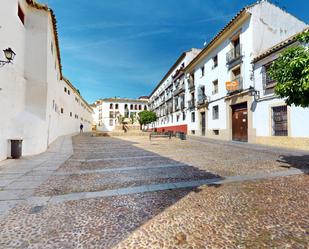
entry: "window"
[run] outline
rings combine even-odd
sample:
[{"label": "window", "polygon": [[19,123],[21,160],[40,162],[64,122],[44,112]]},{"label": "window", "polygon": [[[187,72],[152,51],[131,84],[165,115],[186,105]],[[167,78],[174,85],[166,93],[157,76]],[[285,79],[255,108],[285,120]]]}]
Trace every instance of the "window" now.
[{"label": "window", "polygon": [[191,122],[195,122],[195,112],[192,112],[191,115]]},{"label": "window", "polygon": [[67,92],[67,88],[65,86],[64,88],[64,92]]},{"label": "window", "polygon": [[110,109],[113,109],[113,104],[111,102],[110,106]]},{"label": "window", "polygon": [[113,120],[114,121],[113,119],[109,119],[109,125],[112,126],[113,126],[113,122],[114,124]]},{"label": "window", "polygon": [[214,129],[213,132],[214,135],[219,135],[219,130],[218,129]]},{"label": "window", "polygon": [[205,67],[203,65],[201,68],[201,77],[203,77],[205,72]]},{"label": "window", "polygon": [[213,57],[213,69],[217,67],[218,65],[218,56],[217,55]]},{"label": "window", "polygon": [[130,105],[130,110],[133,110],[133,104]]},{"label": "window", "polygon": [[142,110],[142,105],[139,105],[139,110]]},{"label": "window", "polygon": [[70,90],[68,90],[68,95],[70,95]]},{"label": "window", "polygon": [[19,4],[18,7],[18,16],[22,23],[24,24],[25,20],[25,16],[23,11],[20,6]]},{"label": "window", "polygon": [[264,66],[263,71],[264,69],[263,79],[263,83],[264,89],[266,94],[274,93],[274,88],[276,84],[276,81],[272,79],[269,73],[270,68],[272,64],[272,62]]},{"label": "window", "polygon": [[117,104],[115,104],[115,109],[119,110],[117,109],[119,109],[119,105]]},{"label": "window", "polygon": [[70,112],[70,117],[72,117],[72,112]]},{"label": "window", "polygon": [[213,116],[213,120],[219,119],[219,106],[217,105],[215,106],[213,106],[213,113],[212,111]]},{"label": "window", "polygon": [[272,110],[273,129],[273,135],[276,136],[288,136],[288,129],[287,110],[287,106],[280,106],[276,107],[273,107]]},{"label": "window", "polygon": [[218,80],[214,80],[216,81],[213,81],[213,89],[212,93],[213,95],[218,93]]},{"label": "window", "polygon": [[238,79],[241,75],[241,71],[240,67],[238,67],[234,69],[233,68],[232,73],[233,79]]},{"label": "window", "polygon": [[185,121],[186,117],[186,113],[184,112],[182,113],[183,117],[183,121]]},{"label": "window", "polygon": [[135,106],[135,110],[138,110],[138,106],[136,104]]},{"label": "window", "polygon": [[64,112],[64,109],[62,107],[61,109],[61,114],[65,113]]},{"label": "window", "polygon": [[147,106],[145,104],[144,109],[145,110],[147,110]]}]

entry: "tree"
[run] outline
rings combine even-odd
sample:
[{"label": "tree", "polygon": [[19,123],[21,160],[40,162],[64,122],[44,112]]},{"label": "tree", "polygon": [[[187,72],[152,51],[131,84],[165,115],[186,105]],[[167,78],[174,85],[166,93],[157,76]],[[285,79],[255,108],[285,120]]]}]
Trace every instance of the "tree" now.
[{"label": "tree", "polygon": [[142,125],[146,125],[156,121],[157,119],[156,113],[152,111],[145,110],[139,113],[139,122],[142,129]]},{"label": "tree", "polygon": [[280,97],[285,99],[287,105],[292,105],[304,107],[309,107],[309,50],[308,46],[309,40],[309,32],[308,30],[298,36],[297,39],[301,44],[300,46],[289,48],[282,53],[277,60],[274,61],[271,67],[270,71],[270,75],[273,79],[277,81],[275,89],[275,93]]}]

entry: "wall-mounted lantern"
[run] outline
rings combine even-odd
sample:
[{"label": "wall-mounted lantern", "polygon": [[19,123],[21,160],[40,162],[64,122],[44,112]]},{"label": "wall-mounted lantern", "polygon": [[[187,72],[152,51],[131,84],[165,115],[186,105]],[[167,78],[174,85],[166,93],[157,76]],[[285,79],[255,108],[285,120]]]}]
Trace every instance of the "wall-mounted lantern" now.
[{"label": "wall-mounted lantern", "polygon": [[3,50],[6,60],[7,61],[1,61],[0,59],[0,67],[2,67],[6,64],[12,63],[12,62],[14,59],[16,54],[15,53],[11,48],[6,48],[8,49]]},{"label": "wall-mounted lantern", "polygon": [[254,87],[250,86],[249,89],[249,95],[254,97],[254,100],[257,101],[260,99],[260,92],[254,89]]}]

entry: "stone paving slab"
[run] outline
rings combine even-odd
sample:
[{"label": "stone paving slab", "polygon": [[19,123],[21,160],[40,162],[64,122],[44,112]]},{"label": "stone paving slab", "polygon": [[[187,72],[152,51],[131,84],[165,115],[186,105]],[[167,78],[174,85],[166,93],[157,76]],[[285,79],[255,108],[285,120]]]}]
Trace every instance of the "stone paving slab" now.
[{"label": "stone paving slab", "polygon": [[[45,181],[54,171],[58,169],[61,164],[70,157],[73,152],[71,139],[70,135],[65,137],[61,137],[52,144],[46,153],[35,156],[24,157],[18,160],[7,160],[0,163],[0,201],[4,207],[1,215],[4,215],[4,209],[7,213],[8,210],[16,205],[24,202],[33,195],[33,190],[35,189]],[[8,202],[11,205],[7,205]]]},{"label": "stone paving slab", "polygon": [[15,200],[24,200],[31,196],[33,193],[33,191],[28,189],[11,189],[7,190],[1,190],[0,193],[0,201]]},{"label": "stone paving slab", "polygon": [[59,171],[54,173],[53,175],[63,176],[67,175],[78,174],[100,173],[107,173],[116,172],[114,173],[125,171],[133,171],[147,169],[169,168],[178,167],[186,167],[189,165],[181,164],[164,164],[162,165],[143,166],[133,167],[121,167],[102,169],[85,170],[81,170],[69,172],[63,172]]},{"label": "stone paving slab", "polygon": [[[172,190],[188,188],[197,188],[204,185],[219,185],[232,183],[245,182],[255,180],[261,180],[274,178],[279,177],[284,177],[297,175],[301,175],[305,173],[309,173],[309,170],[303,171],[296,169],[292,169],[285,172],[277,172],[269,174],[263,174],[248,176],[236,176],[224,178],[215,178],[202,180],[192,181],[187,181],[170,183],[156,184],[150,184],[132,187],[126,188],[122,188],[110,189],[102,191],[85,192],[65,194],[63,195],[56,195],[48,199],[48,203],[58,203],[75,200],[79,200],[91,198],[110,197],[114,196],[135,194],[140,193],[161,191],[168,190]],[[47,200],[46,197],[36,197],[37,200],[42,199]]]}]

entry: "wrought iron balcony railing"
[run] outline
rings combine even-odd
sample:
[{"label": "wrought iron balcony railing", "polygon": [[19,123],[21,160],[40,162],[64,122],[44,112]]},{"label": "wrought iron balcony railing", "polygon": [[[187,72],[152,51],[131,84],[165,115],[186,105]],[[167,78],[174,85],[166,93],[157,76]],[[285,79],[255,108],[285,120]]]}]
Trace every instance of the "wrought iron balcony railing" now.
[{"label": "wrought iron balcony railing", "polygon": [[231,80],[232,81],[229,81],[234,83],[232,87],[228,89],[227,88],[228,94],[229,94],[243,90],[243,79],[241,75],[240,75],[236,77]]},{"label": "wrought iron balcony railing", "polygon": [[191,109],[195,108],[195,101],[196,100],[192,99],[188,101],[188,108]]},{"label": "wrought iron balcony railing", "polygon": [[204,94],[202,94],[198,96],[198,99],[197,104],[200,105],[207,104],[205,103],[209,102],[209,98]]},{"label": "wrought iron balcony railing", "polygon": [[226,55],[227,64],[229,68],[233,67],[242,62],[242,47],[240,44],[238,45],[229,51]]}]

